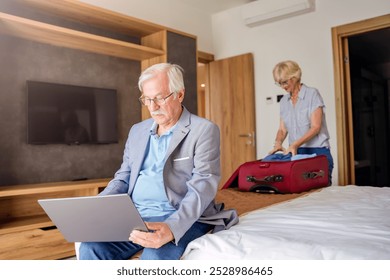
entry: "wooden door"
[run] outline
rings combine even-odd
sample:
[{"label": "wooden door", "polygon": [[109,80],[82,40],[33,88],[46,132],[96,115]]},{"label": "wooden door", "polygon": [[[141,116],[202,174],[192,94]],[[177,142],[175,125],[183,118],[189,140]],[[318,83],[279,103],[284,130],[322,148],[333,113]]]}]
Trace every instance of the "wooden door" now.
[{"label": "wooden door", "polygon": [[208,66],[209,70],[208,81],[209,86],[206,95],[206,117],[213,121],[219,126],[221,133],[221,186],[224,184],[238,166],[247,161],[256,160],[255,123],[255,104],[254,77],[253,54],[242,55],[211,62]]}]

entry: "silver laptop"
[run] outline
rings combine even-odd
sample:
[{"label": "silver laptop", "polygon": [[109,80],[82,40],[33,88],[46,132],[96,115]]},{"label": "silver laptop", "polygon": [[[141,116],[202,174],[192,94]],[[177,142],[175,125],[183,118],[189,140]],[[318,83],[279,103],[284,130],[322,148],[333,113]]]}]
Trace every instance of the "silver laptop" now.
[{"label": "silver laptop", "polygon": [[117,194],[115,195],[75,197],[69,198],[39,199],[38,202],[68,242],[92,242],[97,241],[101,242],[118,241],[129,241],[130,232],[135,229],[143,231],[149,231],[128,194]]}]

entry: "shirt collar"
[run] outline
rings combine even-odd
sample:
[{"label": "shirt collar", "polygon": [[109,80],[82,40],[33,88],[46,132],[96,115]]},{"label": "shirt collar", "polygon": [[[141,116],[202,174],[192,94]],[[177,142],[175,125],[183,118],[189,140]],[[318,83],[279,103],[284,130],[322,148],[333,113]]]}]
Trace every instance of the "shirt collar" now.
[{"label": "shirt collar", "polygon": [[[298,94],[298,99],[304,99],[306,94],[306,87],[302,82],[301,87],[301,88]],[[288,94],[288,100],[291,100],[291,94]]]},{"label": "shirt collar", "polygon": [[[157,131],[158,125],[156,122],[153,122],[152,127],[150,129],[150,134],[153,135],[157,135]],[[164,133],[164,135],[168,135],[173,133],[173,130],[176,128],[177,124],[177,122],[175,125],[171,127],[168,131]]]}]

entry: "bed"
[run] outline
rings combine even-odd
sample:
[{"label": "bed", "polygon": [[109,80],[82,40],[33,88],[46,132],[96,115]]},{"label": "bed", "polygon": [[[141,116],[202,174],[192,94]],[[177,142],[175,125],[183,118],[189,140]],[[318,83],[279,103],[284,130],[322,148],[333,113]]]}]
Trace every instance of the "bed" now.
[{"label": "bed", "polygon": [[235,189],[220,190],[217,198],[227,203],[227,208],[237,208],[240,215],[240,222],[228,230],[206,235],[191,242],[181,258],[185,260],[230,259],[303,260],[376,260],[383,259],[390,260],[390,188],[386,187],[338,186],[331,186],[306,193],[287,195],[266,195],[254,193],[243,193]]}]

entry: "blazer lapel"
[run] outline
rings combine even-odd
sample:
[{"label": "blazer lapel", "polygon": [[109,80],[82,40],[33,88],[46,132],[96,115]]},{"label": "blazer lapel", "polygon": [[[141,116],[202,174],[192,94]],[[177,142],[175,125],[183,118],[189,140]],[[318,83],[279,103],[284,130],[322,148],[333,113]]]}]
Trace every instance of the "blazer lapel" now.
[{"label": "blazer lapel", "polygon": [[191,115],[188,110],[184,107],[183,106],[183,111],[181,116],[177,124],[177,128],[173,131],[173,135],[168,149],[165,158],[166,161],[179,144],[186,136],[189,133],[190,129],[190,115]]},{"label": "blazer lapel", "polygon": [[134,159],[132,159],[133,166],[131,168],[131,175],[129,185],[129,191],[130,195],[133,189],[137,178],[142,166],[145,153],[149,143],[150,134],[150,130],[152,122],[147,122],[147,124],[142,127],[138,132],[139,136],[138,146],[137,144],[133,149],[135,150],[134,155]]}]

